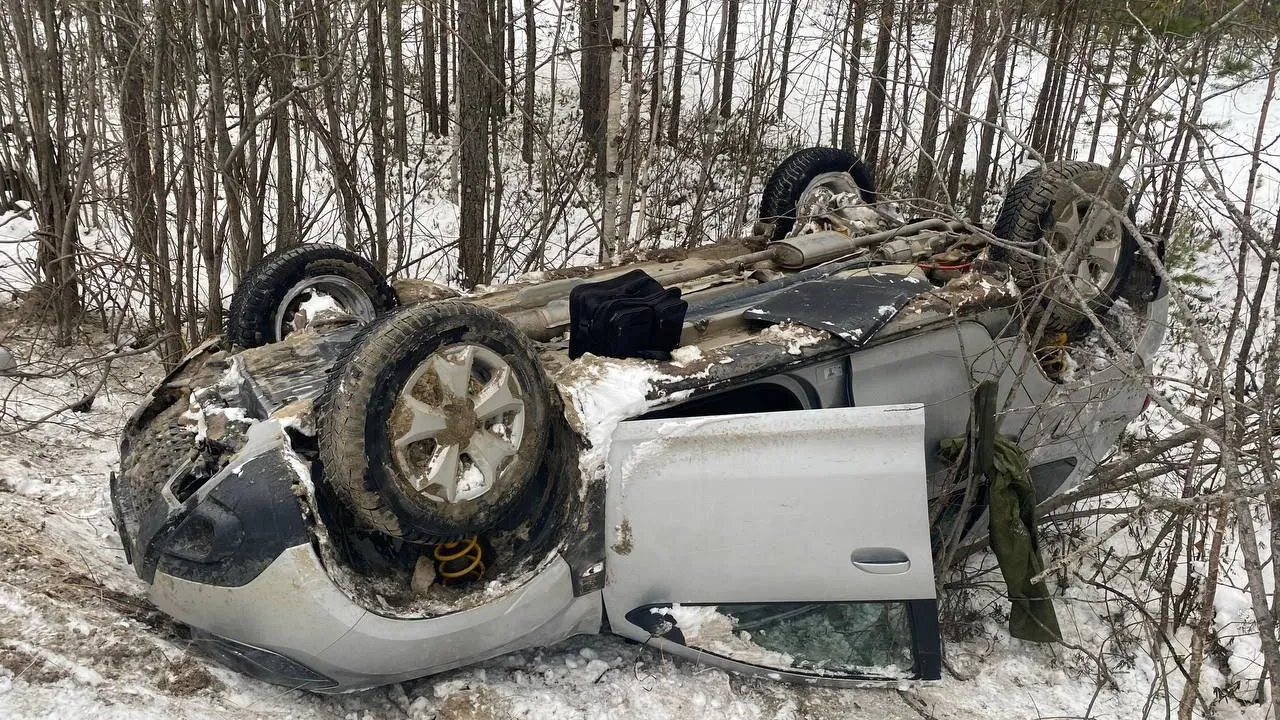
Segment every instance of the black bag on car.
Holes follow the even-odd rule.
[[[620,358],[668,359],[671,349],[677,348],[688,304],[680,298],[679,288],[667,289],[643,271],[637,269],[615,278],[579,285],[570,291],[570,325],[569,356],[574,359],[589,352],[597,355]]]

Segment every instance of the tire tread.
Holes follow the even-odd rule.
[[[1107,168],[1095,163],[1083,161],[1056,161],[1028,171],[1011,186],[1002,204],[992,231],[996,237],[1024,247],[1036,253],[1044,251],[1040,246],[1046,230],[1044,219],[1052,211],[1055,196],[1063,183],[1072,182],[1085,173],[1106,172]],[[989,250],[991,259],[1008,263],[1016,285],[1025,292],[1039,288],[1049,279],[1041,261],[992,243]],[[1078,339],[1092,330],[1092,324],[1084,314],[1046,299],[1049,305],[1047,329],[1066,333],[1070,339]],[[1092,304],[1094,313],[1099,316],[1108,310],[1125,281],[1131,264],[1123,262],[1117,266],[1115,289]]]
[[[311,264],[321,261],[338,261],[351,265],[354,272],[364,276],[349,278],[361,282],[372,290],[370,297],[376,310],[383,311],[396,306],[398,302],[393,289],[382,274],[366,259],[344,248],[327,244],[305,244],[278,250],[266,256],[246,273],[233,295],[226,318],[226,333],[233,344],[248,348],[261,346],[275,340],[274,318],[276,307],[288,289],[302,278]]]
[[[818,175],[829,172],[849,172],[860,190],[864,201],[870,203],[876,200],[874,181],[869,171],[858,157],[850,151],[827,147],[811,147],[797,151],[782,161],[768,179],[761,197],[759,214],[760,221],[773,223],[772,241],[784,238],[794,226],[796,206],[809,183]]]
[[[367,444],[369,409],[377,399],[377,387],[383,375],[394,370],[401,358],[431,335],[439,325],[469,316],[481,318],[477,322],[510,323],[492,311],[462,300],[440,300],[396,309],[363,328],[339,355],[317,403],[317,432],[322,480],[354,514],[359,522],[372,530],[412,542],[430,543],[452,540],[476,533],[476,528],[458,527],[439,519],[408,516],[387,498],[385,490],[376,486],[369,469],[370,449]],[[543,404],[541,412],[531,412],[525,430],[533,434],[540,456],[546,445],[547,414],[554,411],[554,396],[531,343],[512,326],[504,338],[531,363],[540,388],[525,388],[531,402]],[[489,520],[496,525],[521,503],[514,501]],[[530,478],[539,464],[533,461]]]

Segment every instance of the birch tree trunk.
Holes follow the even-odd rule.
[[[620,225],[619,236],[625,244],[637,239],[632,231],[639,177],[641,149],[641,130],[640,123],[641,97],[643,93],[643,61],[645,52],[644,37],[644,20],[648,13],[648,0],[637,0],[629,46],[631,50],[628,107],[620,186]]]
[[[614,0],[611,6],[612,22],[609,43],[611,50],[608,78],[608,92],[606,113],[602,223],[599,248],[599,258],[602,263],[613,264],[622,252],[618,223],[618,194],[619,174],[617,166],[621,108],[621,86],[625,28],[625,14],[620,0]]]

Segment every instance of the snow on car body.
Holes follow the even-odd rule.
[[[168,376],[127,428],[112,496],[125,545],[156,606],[193,627],[199,642],[234,666],[274,682],[321,691],[349,690],[431,674],[516,650],[603,629],[732,670],[834,685],[937,679],[941,665],[927,500],[946,471],[934,453],[940,439],[965,434],[973,386],[985,379],[999,383],[999,431],[1029,449],[1036,492],[1044,498],[1089,472],[1144,404],[1141,374],[1162,338],[1166,301],[1149,278],[1125,295],[1133,306],[1126,356],[1083,373],[1045,372],[1042,347],[1029,348],[1017,289],[1002,266],[978,260],[971,271],[935,286],[918,264],[819,263],[819,270],[762,267],[754,248],[728,243],[627,266],[681,287],[690,306],[677,351],[667,360],[568,357],[562,341],[567,288],[619,272],[615,269],[497,288],[461,301],[432,301],[383,317],[362,331],[349,317],[286,326],[301,296],[295,285],[262,306],[280,308],[269,323],[253,317],[238,325],[245,351],[215,341],[196,350]],[[484,521],[475,553],[485,561],[469,584],[449,586],[434,576],[469,548],[451,529],[476,527],[459,509],[480,501]],[[886,310],[872,301],[883,287],[920,286]],[[495,461],[484,458],[480,440],[494,435],[512,443]],[[397,485],[388,497],[362,479],[372,472]],[[785,322],[787,293],[800,294],[799,322]],[[344,293],[365,283],[311,273]],[[456,449],[476,455],[435,480]],[[548,342],[526,345],[507,325]],[[250,289],[266,298],[271,284],[260,276]],[[850,304],[810,307],[833,293]],[[385,345],[404,356],[378,365]],[[410,450],[421,440],[430,451],[416,461]],[[501,394],[501,414],[484,411]],[[521,467],[519,483],[501,474]]]

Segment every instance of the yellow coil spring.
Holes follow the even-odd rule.
[[[437,572],[444,582],[453,582],[478,579],[483,576],[485,569],[482,549],[475,535],[461,540],[442,543],[435,546],[433,556],[437,563]]]
[[[1062,375],[1066,369],[1066,361],[1065,357],[1068,338],[1065,332],[1048,332],[1043,339],[1041,345],[1036,354],[1041,366],[1047,375],[1056,378]]]

